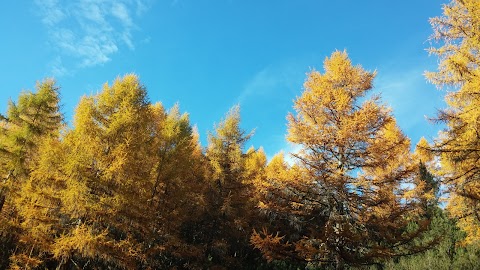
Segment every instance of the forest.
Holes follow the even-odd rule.
[[[302,92],[293,103],[293,112],[287,115],[287,141],[299,146],[299,152],[280,153],[269,159],[262,148],[244,147],[254,132],[241,128],[240,106],[232,107],[209,133],[207,146],[201,145],[198,132],[178,105],[168,108],[149,100],[147,89],[135,74],[128,74],[103,87],[97,94],[81,97],[75,111],[72,125],[67,124],[61,110],[60,89],[53,78],[38,81],[35,91],[23,91],[16,101],[9,101],[7,113],[0,115],[0,269],[440,269],[480,269],[480,4],[478,0],[454,0],[443,8],[443,15],[430,20],[433,31],[429,53],[438,58],[438,70],[425,73],[427,80],[445,91],[446,107],[430,120],[446,126],[432,142],[423,138],[414,146],[397,124],[392,111],[378,96],[371,94],[376,74],[351,61],[346,51],[336,51],[324,59],[323,70],[307,73]]]

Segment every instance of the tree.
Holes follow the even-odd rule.
[[[206,188],[205,177],[206,163],[201,148],[197,131],[191,127],[188,114],[181,114],[178,104],[166,112],[160,104],[154,104],[152,108],[156,130],[156,134],[154,138],[151,155],[156,158],[152,174],[154,183],[149,203],[154,209],[157,232],[157,241],[162,244],[163,250],[152,256],[148,266],[156,268],[167,268],[166,264],[196,266],[203,254],[203,247],[195,243],[197,231],[193,230],[191,225],[199,219],[206,206],[205,193]],[[162,262],[161,257],[167,257]]]
[[[13,202],[19,217],[19,242],[14,245],[15,252],[9,259],[11,268],[124,268],[148,268],[161,269],[179,265],[188,266],[193,257],[200,255],[202,249],[185,241],[181,230],[183,225],[195,219],[204,208],[203,197],[205,165],[197,135],[190,125],[188,114],[181,114],[177,105],[167,112],[160,103],[152,105],[147,99],[146,91],[135,75],[127,75],[114,81],[112,85],[105,84],[103,90],[95,96],[83,97],[77,108],[72,129],[66,131],[60,136],[50,136],[37,143],[35,154],[35,165],[31,167]]]
[[[36,84],[36,92],[24,92],[20,94],[17,103],[10,102],[6,116],[0,115],[0,229],[0,268],[6,268],[10,261],[9,257],[17,248],[18,241],[23,233],[20,223],[23,217],[19,214],[23,209],[17,207],[16,202],[23,193],[23,188],[29,182],[33,170],[38,166],[40,147],[47,141],[58,136],[63,124],[63,117],[60,111],[59,98],[59,89],[53,79],[47,79]]]
[[[393,258],[387,263],[385,269],[394,269],[398,270],[407,269],[460,269],[478,269],[480,265],[478,259],[479,250],[477,246],[472,245],[464,247],[461,244],[465,237],[465,232],[458,227],[455,219],[449,218],[449,213],[441,208],[437,207],[433,210],[432,220],[430,225],[431,229],[430,232],[426,234],[424,238],[418,240],[423,241],[433,238],[436,238],[438,234],[443,236],[438,245],[433,248],[421,253],[406,257],[400,258]]]
[[[459,223],[469,234],[467,242],[479,241],[480,237],[480,164],[480,109],[480,67],[480,6],[477,0],[454,0],[443,7],[443,16],[432,18],[431,22],[434,32],[431,38],[441,44],[438,48],[430,48],[430,53],[438,56],[440,61],[438,71],[425,74],[430,81],[440,87],[448,87],[454,90],[446,95],[447,109],[440,111],[437,117],[437,121],[447,124],[446,128],[428,149],[440,157],[441,167],[438,173],[444,180],[451,193],[449,207],[452,214],[461,219]]]
[[[59,88],[55,85],[55,81],[51,79],[47,79],[36,84],[36,92],[24,92],[19,96],[18,103],[10,102],[8,106],[7,116],[0,116],[0,154],[2,158],[0,166],[0,174],[2,178],[2,185],[0,185],[0,212],[1,212],[5,201],[5,197],[8,190],[16,192],[20,182],[28,177],[29,172],[35,163],[35,153],[42,138],[46,136],[57,136],[62,124],[63,118],[60,112],[59,99]]]
[[[205,235],[203,241],[207,246],[207,253],[214,265],[237,269],[248,266],[255,257],[255,253],[247,240],[252,229],[251,223],[254,219],[254,205],[251,200],[253,192],[253,179],[248,179],[249,176],[254,178],[252,169],[257,161],[261,163],[261,156],[254,157],[255,150],[249,150],[250,160],[243,151],[244,145],[252,134],[244,132],[240,127],[240,114],[239,107],[235,106],[229,112],[223,121],[216,126],[214,133],[209,134],[209,143],[205,154],[211,168],[209,177],[211,187],[208,194],[209,206],[204,216],[204,222]]]
[[[153,183],[151,175],[155,156],[148,153],[155,132],[149,103],[146,99],[146,92],[135,75],[129,75],[115,81],[112,86],[106,84],[102,92],[95,97],[83,97],[77,108],[74,120],[74,130],[67,131],[62,139],[51,140],[42,147],[39,157],[40,161],[34,170],[17,203],[22,210],[23,246],[11,260],[19,267],[27,267],[31,260],[24,259],[35,258],[38,266],[51,267],[71,267],[76,266],[129,268],[140,267],[151,251],[160,247],[149,241],[155,240],[155,219],[149,215],[153,212],[148,203],[152,193]]]
[[[332,265],[341,270],[346,264],[357,265],[378,263],[387,258],[418,252],[424,246],[415,246],[412,241],[427,227],[428,221],[423,212],[425,184],[419,175],[418,165],[410,153],[410,141],[400,130],[389,110],[379,103],[379,97],[374,96],[360,103],[371,87],[375,73],[366,72],[362,67],[352,65],[346,53],[337,51],[324,61],[325,73],[311,72],[305,84],[305,91],[295,102],[296,115],[290,114],[288,118],[289,125],[288,140],[301,146],[301,151],[294,155],[298,163],[290,169],[275,159],[280,174],[270,176],[262,206],[274,220],[278,220],[286,226],[276,234],[265,231],[252,235],[252,243],[271,258],[295,258],[314,265],[321,264]]]

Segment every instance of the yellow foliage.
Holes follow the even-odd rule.
[[[264,227],[260,233],[254,230],[251,236],[250,241],[255,248],[259,249],[262,253],[265,258],[269,262],[275,259],[284,259],[285,257],[277,255],[279,254],[278,249],[287,249],[291,244],[284,242],[284,236],[279,236],[279,231],[275,234],[269,234]]]
[[[429,149],[440,158],[441,169],[437,173],[454,193],[451,197],[449,209],[456,216],[464,220],[459,223],[469,233],[468,240],[478,238],[478,222],[472,222],[472,218],[479,220],[478,208],[480,201],[480,180],[478,176],[480,172],[480,139],[479,135],[480,127],[480,91],[480,5],[478,0],[454,0],[443,8],[444,16],[432,18],[431,22],[434,32],[431,39],[440,42],[440,46],[436,48],[430,48],[430,52],[438,56],[440,60],[438,71],[425,74],[429,80],[438,86],[446,86],[453,90],[446,95],[446,101],[449,107],[438,114],[438,120],[446,124],[447,128],[439,137]]]
[[[347,262],[351,264],[367,263],[400,252],[399,246],[408,251],[410,240],[427,228],[428,223],[422,223],[423,211],[430,195],[425,196],[429,187],[420,176],[419,169],[410,150],[410,141],[401,131],[391,113],[390,109],[380,103],[379,96],[362,99],[372,87],[375,72],[367,72],[360,66],[353,66],[346,53],[337,51],[324,61],[324,74],[316,71],[309,73],[301,96],[296,99],[294,105],[296,113],[288,116],[288,140],[302,147],[294,156],[297,164],[289,168],[282,154],[275,156],[265,170],[266,179],[261,186],[261,199],[258,208],[279,223],[277,228],[285,233],[295,247],[293,253],[306,261],[318,263],[324,261]],[[257,232],[251,240],[269,258],[273,258],[279,239],[265,233],[262,238]],[[416,234],[401,234],[411,220],[420,223]],[[286,251],[281,247],[277,248],[278,255]],[[381,244],[370,239],[382,239]]]

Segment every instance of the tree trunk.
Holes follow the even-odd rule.
[[[344,261],[343,260],[341,256],[339,255],[341,254],[336,254],[335,259],[336,263],[335,268],[337,270],[341,270],[345,269]]]
[[[0,214],[2,211],[5,200],[5,196],[2,191],[1,193],[0,191]]]

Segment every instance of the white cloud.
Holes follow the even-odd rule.
[[[288,62],[274,66],[267,66],[255,74],[245,85],[245,86],[237,98],[237,102],[241,104],[245,102],[249,98],[256,96],[261,96],[270,95],[275,92],[286,88],[292,91],[296,91],[304,78],[304,74],[302,73],[302,69],[298,63]]]
[[[120,3],[114,3],[111,12],[112,10],[112,15],[119,19],[123,24],[123,25],[127,27],[131,27],[132,25],[132,20],[130,16],[126,6],[124,4]]]
[[[53,76],[58,77],[64,76],[68,74],[69,74],[68,70],[65,68],[62,62],[62,58],[59,56],[57,56],[50,64],[51,67],[52,65],[52,71],[51,71]]]
[[[271,68],[267,67],[259,72],[248,82],[238,98],[238,103],[243,103],[247,97],[257,94],[267,92],[280,85],[282,81],[282,78],[277,76],[271,72]]]
[[[95,66],[103,64],[111,60],[112,55],[119,51],[122,46],[126,46],[133,51],[135,47],[132,33],[137,27],[133,21],[149,8],[151,0],[80,0],[70,1],[48,0],[35,0],[43,24],[47,27],[50,39],[50,44],[59,51],[59,58],[55,59],[52,63],[56,63],[61,62],[61,58],[71,58],[75,64],[74,68]],[[51,71],[61,74],[65,72],[59,72],[58,65],[54,65]]]
[[[286,147],[282,150],[284,152],[285,156],[285,160],[288,164],[293,165],[297,163],[298,162],[297,158],[295,158],[294,154],[300,154],[300,152],[302,149],[302,145],[288,142],[287,143]]]
[[[62,9],[58,7],[59,5],[58,0],[36,0],[35,2],[39,8],[39,12],[43,14],[42,18],[42,22],[47,25],[50,26],[54,25],[58,23],[63,20],[66,16],[66,15]]]

